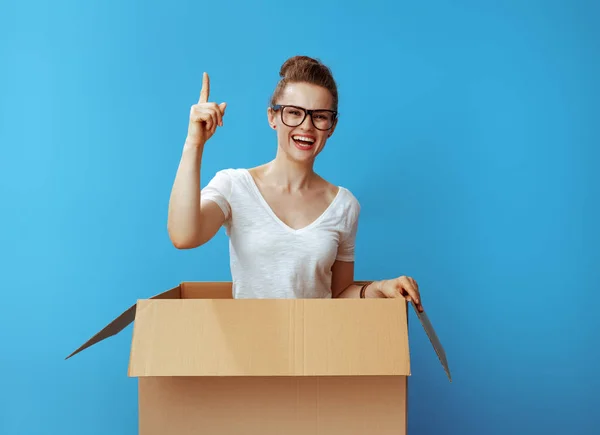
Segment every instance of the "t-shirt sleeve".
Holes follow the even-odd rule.
[[[348,210],[344,220],[345,222],[345,226],[342,232],[336,258],[337,261],[352,262],[355,258],[355,248],[359,217],[360,215],[360,206],[357,200],[353,198],[352,206]]]
[[[220,207],[224,214],[227,221],[231,215],[231,206],[230,201],[232,186],[231,174],[229,170],[222,170],[217,172],[213,178],[209,182],[201,191],[201,202],[208,200],[215,202]]]

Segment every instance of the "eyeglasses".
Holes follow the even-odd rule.
[[[279,110],[281,114],[281,119],[284,124],[290,127],[297,127],[303,123],[307,115],[310,115],[313,126],[319,130],[325,131],[331,129],[337,116],[338,112],[333,110],[321,109],[311,110],[296,106],[288,105],[273,105],[272,109],[276,111]]]

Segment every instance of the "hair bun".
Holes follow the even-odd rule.
[[[312,66],[317,66],[321,64],[317,59],[312,58],[308,56],[304,56],[298,55],[287,59],[281,67],[279,73],[280,77],[285,78],[290,70],[295,71],[304,70],[309,68]]]
[[[279,73],[281,78],[278,83],[270,99],[270,104],[274,105],[286,87],[290,83],[307,83],[322,87],[328,90],[333,97],[332,108],[337,111],[338,103],[338,93],[336,84],[330,69],[318,59],[307,56],[297,55],[287,59],[281,67]]]

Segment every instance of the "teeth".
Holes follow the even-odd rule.
[[[314,143],[315,140],[311,138],[302,136],[295,135],[295,136],[291,137],[295,140],[311,143],[311,144]]]

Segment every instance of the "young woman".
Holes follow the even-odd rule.
[[[201,191],[199,183],[203,149],[218,127],[222,126],[227,103],[209,102],[210,81],[205,72],[199,102],[191,107],[188,132],[170,198],[168,218],[168,231],[173,244],[181,250],[199,247],[210,240],[221,226],[225,226],[230,242],[230,264],[235,298],[384,298],[403,297],[416,302],[418,309],[422,310],[418,286],[414,279],[405,276],[357,285],[354,279],[354,253],[360,208],[357,199],[344,187],[333,185],[314,172],[314,161],[336,129],[338,99],[337,86],[328,67],[317,60],[304,56],[295,56],[285,61],[280,70],[281,78],[273,94],[267,113],[268,121],[277,138],[277,153],[272,161],[250,169],[225,169],[218,171]]]

